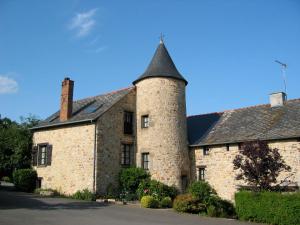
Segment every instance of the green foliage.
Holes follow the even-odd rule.
[[[195,198],[204,203],[206,203],[212,194],[216,194],[216,193],[213,189],[207,182],[201,181],[198,181],[191,183],[188,188],[188,193],[189,193]]]
[[[31,115],[27,118],[21,118],[21,123],[18,123],[7,118],[0,119],[0,175],[11,176],[13,171],[16,169],[30,168],[31,162],[32,137],[32,132],[28,129],[37,124],[38,120],[37,118]]]
[[[107,187],[106,192],[106,196],[104,197],[109,198],[117,198],[119,197],[119,193],[117,188],[112,184],[110,183]]]
[[[17,190],[28,192],[32,192],[35,188],[36,186],[37,174],[35,170],[29,169],[20,169],[13,172],[13,181]]]
[[[169,197],[165,197],[161,200],[160,204],[162,208],[172,208],[172,199]]]
[[[70,197],[74,199],[82,200],[91,201],[95,201],[96,199],[96,195],[87,189],[85,189],[81,191],[78,191],[71,196]]]
[[[2,176],[2,181],[7,182],[11,182],[11,181],[10,177],[6,176],[4,176],[3,178]]]
[[[145,208],[158,208],[159,206],[159,201],[155,198],[153,196],[145,195],[147,196],[143,196],[141,200],[141,206]]]
[[[158,181],[154,180],[148,180],[150,179],[146,180],[145,180],[140,183],[136,192],[138,196],[139,199],[146,195],[150,195],[153,196],[159,200],[161,200],[165,197],[171,197],[171,199],[174,199],[176,196],[178,192],[176,188],[175,187],[166,185]]]
[[[174,199],[173,206],[174,209],[179,212],[194,213],[198,213],[205,212],[206,208],[205,204],[202,203],[197,199],[190,194],[183,194],[179,195]]]
[[[300,193],[287,193],[265,192],[254,192],[243,191],[236,193],[235,197],[236,207],[236,211],[239,219],[278,225],[296,225],[300,224]]]
[[[208,216],[216,217],[220,217],[231,218],[235,217],[235,209],[232,203],[226,200],[224,200],[217,196],[214,195],[210,197],[207,202],[207,212]]]
[[[122,169],[119,174],[119,186],[123,195],[127,195],[129,194],[131,195],[136,194],[136,191],[141,181],[143,181],[147,179],[149,179],[150,175],[144,170],[145,169],[132,167],[130,168]]]

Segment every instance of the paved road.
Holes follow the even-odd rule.
[[[99,203],[93,202],[78,201],[69,199],[57,198],[42,198],[37,195],[11,191],[0,189],[0,224],[3,225],[62,225],[144,225],[217,225],[253,225],[253,223],[246,223],[233,220],[202,217],[195,215],[180,214],[176,213],[171,210],[146,209],[131,205],[126,206],[120,205],[104,205]]]

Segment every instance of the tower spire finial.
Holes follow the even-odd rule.
[[[160,35],[160,44],[163,44],[164,42],[164,36],[162,32]]]

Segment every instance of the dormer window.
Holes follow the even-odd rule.
[[[141,127],[144,128],[148,128],[149,126],[149,116],[147,115],[143,115],[141,118]]]

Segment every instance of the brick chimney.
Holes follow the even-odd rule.
[[[62,82],[61,102],[60,113],[60,121],[65,121],[72,117],[72,113],[73,99],[73,95],[74,81],[70,80],[70,78],[66,77]]]

